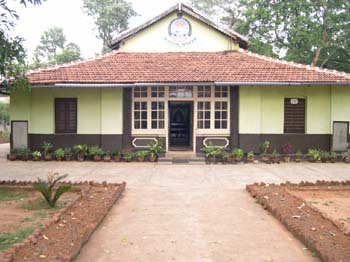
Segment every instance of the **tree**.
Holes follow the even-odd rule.
[[[68,43],[66,46],[66,38],[63,32],[63,29],[58,27],[53,27],[46,30],[41,37],[40,44],[36,48],[34,52],[33,62],[30,68],[37,68],[49,65],[65,63],[81,59],[81,54],[79,46],[74,43]]]
[[[132,17],[137,15],[132,7],[131,3],[124,0],[83,0],[83,6],[86,13],[90,16],[92,16],[97,27],[98,33],[97,37],[103,40],[103,49],[104,51],[108,50],[109,46],[111,45],[114,33],[119,33],[127,28],[129,19]]]
[[[294,1],[276,0],[272,1],[268,0],[240,0],[236,10],[241,10],[240,12],[236,11],[234,19],[236,23],[226,23],[240,33],[248,36],[251,40],[251,50],[269,56],[274,55],[286,60],[290,60],[302,63],[314,65],[327,68],[350,71],[350,65],[349,61],[350,53],[350,1],[334,0],[324,0],[312,1],[306,0]],[[207,3],[218,2],[222,2],[219,0],[192,0],[195,2],[203,2]]]
[[[1,102],[0,103],[0,125],[1,123],[4,127],[4,130],[6,130],[8,123],[9,125],[10,119],[9,108],[9,104]]]

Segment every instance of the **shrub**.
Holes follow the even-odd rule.
[[[295,153],[296,158],[302,158],[302,154],[301,150],[297,150],[296,155]]]
[[[280,157],[280,156],[279,152],[275,149],[274,149],[271,155],[271,157],[276,158]]]
[[[131,161],[134,156],[134,153],[131,151],[127,151],[129,152],[125,152],[123,155],[123,159],[126,161]]]
[[[260,144],[261,152],[262,150],[263,155],[267,155],[268,154],[268,150],[270,147],[270,143],[271,145],[270,141],[266,140]]]
[[[255,156],[254,151],[250,151],[247,153],[247,157],[250,158],[254,158]]]
[[[42,155],[40,151],[33,151],[32,153],[32,157],[39,157],[39,159]]]
[[[88,151],[89,151],[89,155],[92,156],[101,156],[105,153],[104,152],[99,146],[94,146],[90,147]]]
[[[47,181],[43,180],[39,178],[37,182],[34,182],[33,187],[42,194],[45,199],[50,206],[51,207],[55,207],[58,200],[63,194],[71,189],[71,186],[67,185],[61,185],[57,188],[55,192],[54,193],[54,188],[57,182],[67,177],[68,176],[67,174],[59,176],[59,173],[50,173],[47,177]]]
[[[316,149],[309,149],[308,152],[308,157],[313,158],[315,160],[320,160],[320,151]]]
[[[117,149],[112,150],[112,155],[115,156],[120,156],[121,154],[121,152],[119,148],[115,148]]]
[[[53,146],[52,144],[48,142],[44,142],[42,146],[43,151],[44,155],[48,155],[50,154],[53,147]]]
[[[244,151],[242,149],[238,148],[234,148],[232,151],[232,155],[236,157],[242,158],[244,155]]]
[[[64,154],[67,155],[71,155],[72,153],[72,148],[68,147],[64,149]]]
[[[83,156],[87,154],[88,150],[88,146],[84,144],[79,144],[81,145],[75,145],[73,148],[76,154]]]
[[[282,150],[284,155],[288,155],[290,154],[292,149],[292,145],[290,143],[286,143],[282,145]]]
[[[137,156],[135,157],[146,157],[149,153],[149,151],[145,150],[139,150],[141,151],[137,151],[135,155]]]
[[[215,147],[212,143],[208,143],[210,144],[202,148],[202,151],[206,154],[204,155],[208,158],[209,157],[215,157],[221,154],[222,149],[220,148]]]
[[[152,142],[149,146],[149,154],[153,157],[158,157],[160,154],[165,152],[165,150],[163,146],[163,140],[159,139],[159,141]]]
[[[62,148],[58,148],[54,153],[56,158],[63,158],[65,156],[65,152]]]

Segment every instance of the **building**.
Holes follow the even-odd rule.
[[[240,147],[246,151],[250,150],[259,151],[259,144],[265,140],[271,140],[273,148],[279,149],[283,143],[290,142],[295,150],[313,148],[342,151],[347,149],[349,138],[350,104],[350,74],[282,61],[254,54],[248,51],[249,43],[245,37],[220,27],[187,5],[178,4],[145,24],[123,33],[112,42],[113,51],[100,57],[30,72],[28,76],[32,87],[30,92],[17,91],[11,93],[12,146],[38,148],[45,141],[51,141],[56,148],[81,144],[98,145],[106,149],[129,147],[141,148],[160,138],[164,138],[166,150],[186,150],[196,152],[209,143],[227,148]]]

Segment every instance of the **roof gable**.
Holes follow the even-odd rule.
[[[217,32],[227,37],[238,44],[240,48],[247,49],[249,45],[248,39],[236,32],[227,29],[215,23],[205,16],[198,11],[188,5],[180,3],[173,6],[164,12],[150,20],[144,23],[137,27],[127,30],[123,32],[112,41],[111,48],[114,50],[118,49],[123,42],[141,32],[147,29],[173,13],[177,13],[179,16],[186,15],[201,22]]]

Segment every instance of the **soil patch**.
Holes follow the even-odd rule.
[[[57,262],[72,261],[79,253],[82,247],[88,240],[93,232],[101,222],[115,202],[124,190],[126,184],[113,184],[88,182],[72,184],[72,192],[63,195],[58,209],[51,209],[31,210],[23,208],[23,205],[30,208],[37,205],[38,193],[30,190],[31,186],[29,182],[22,183],[6,182],[6,187],[13,191],[26,194],[22,197],[5,202],[9,204],[1,203],[6,201],[0,201],[0,214],[1,217],[8,212],[7,223],[1,221],[0,226],[8,234],[17,234],[25,240],[15,244],[0,253],[0,262],[7,261],[48,261]],[[19,222],[24,228],[28,230],[27,223],[31,223],[30,230],[22,232],[15,227]],[[4,182],[0,182],[0,187],[4,186]],[[13,223],[9,223],[11,218],[13,218]],[[20,233],[27,234],[22,236]]]
[[[349,206],[350,188],[350,182],[328,182],[320,181],[315,184],[306,182],[295,184],[288,183],[279,185],[262,183],[258,184],[248,185],[247,189],[250,193],[263,207],[269,211],[278,219],[300,240],[311,250],[324,261],[350,261],[350,238],[346,228],[350,214]]]

